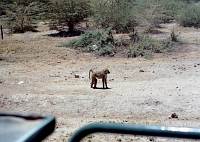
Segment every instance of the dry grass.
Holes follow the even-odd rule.
[[[4,40],[6,41],[1,41],[0,44],[0,54],[1,54],[5,53],[3,54],[15,53],[19,50],[22,48],[20,47],[22,47],[20,42],[16,41],[12,41]]]

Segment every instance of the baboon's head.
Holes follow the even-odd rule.
[[[110,71],[107,69],[105,69],[104,72],[106,74],[110,74]]]

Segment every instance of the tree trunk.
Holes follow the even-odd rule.
[[[68,25],[68,30],[69,32],[73,32],[74,30],[74,23],[73,22],[69,22]]]
[[[1,28],[1,35],[2,41],[4,39],[3,34],[3,27],[2,24],[0,30]]]
[[[24,29],[24,19],[22,19],[21,24],[21,32],[24,33],[25,32]]]

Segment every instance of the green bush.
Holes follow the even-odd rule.
[[[66,44],[65,46],[70,47],[77,49],[81,49],[79,50],[87,52],[92,52],[98,55],[102,56],[109,55],[113,55],[114,53],[115,46],[114,45],[114,40],[110,29],[103,30],[101,29],[98,30],[87,32],[84,34],[82,34],[80,38],[76,40],[71,41],[71,42]]]
[[[165,23],[170,22],[175,19],[180,12],[180,10],[184,9],[185,5],[186,7],[186,2],[185,2],[181,0],[135,0],[134,4],[133,13],[135,13],[136,21],[139,25],[141,25],[145,27],[147,32],[150,31],[156,27],[159,27],[161,23]]]
[[[171,32],[170,36],[171,40],[171,41],[176,42],[178,42],[178,34],[176,34],[174,28]]]
[[[91,12],[90,9],[90,0],[50,0],[50,4],[48,13],[46,14],[48,15],[47,17],[51,20],[50,24],[51,28],[55,28],[58,26],[62,27],[63,30],[65,26],[69,26],[68,27],[69,32],[74,32],[75,30],[75,25],[82,21],[89,16]]]
[[[1,3],[3,8],[5,9],[5,16],[6,27],[8,27],[12,32],[21,33],[28,31],[35,31],[36,25],[37,20],[39,20],[45,12],[45,7],[46,7],[43,0],[37,1],[39,0],[10,0],[8,1],[4,1]]]
[[[92,5],[93,17],[95,22],[97,26],[102,28],[106,28],[110,27],[118,33],[127,33],[131,31],[136,26],[136,22],[134,18],[134,14],[132,10],[133,8],[133,1],[127,0],[120,1],[118,0],[92,0]]]
[[[147,31],[156,27],[159,27],[160,22],[161,24],[161,19],[163,15],[162,10],[161,4],[156,0],[135,0],[135,5],[133,11],[133,12],[137,14],[135,14],[137,23],[138,23],[146,28]]]
[[[121,37],[122,38],[116,38],[115,41],[115,46],[118,47],[126,47],[130,45],[131,41],[130,39]]]
[[[173,42],[170,41],[172,40],[166,39],[168,40],[163,40],[161,41],[153,39],[150,37],[146,35],[142,35],[144,36],[141,36],[139,41],[136,43],[131,45],[128,50],[128,57],[135,57],[142,56],[147,57],[152,56],[153,53],[161,53],[168,52],[172,50],[174,46]]]
[[[192,6],[188,6],[187,8],[182,11],[178,19],[178,20],[180,24],[181,25],[185,27],[192,27],[199,28],[200,26],[200,5],[195,5],[193,4]]]
[[[160,3],[160,4],[162,8],[162,16],[161,18],[162,22],[167,23],[171,21],[176,19],[180,12],[182,10],[186,7],[187,3],[182,0],[161,0]]]

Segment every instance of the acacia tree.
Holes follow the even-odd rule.
[[[77,24],[89,16],[90,12],[90,0],[51,0],[50,5],[49,18],[51,19],[51,23],[52,23],[56,26],[62,26],[60,27],[68,26],[68,30],[69,32],[73,32],[75,29],[75,25]]]
[[[11,2],[7,3],[6,10],[7,24],[12,31],[14,32],[18,32],[22,33],[28,31],[33,31],[34,29],[33,23],[41,16],[45,9],[44,6],[44,1],[46,0],[41,1],[43,0],[11,0],[9,1]]]
[[[0,3],[0,16],[7,14],[6,13],[7,5],[12,3],[12,0],[1,0]]]
[[[94,17],[94,19],[97,25],[103,28],[107,28],[110,27],[118,33],[129,32],[133,30],[137,23],[136,23],[134,15],[136,13],[133,13],[134,0],[92,0],[92,9]]]

